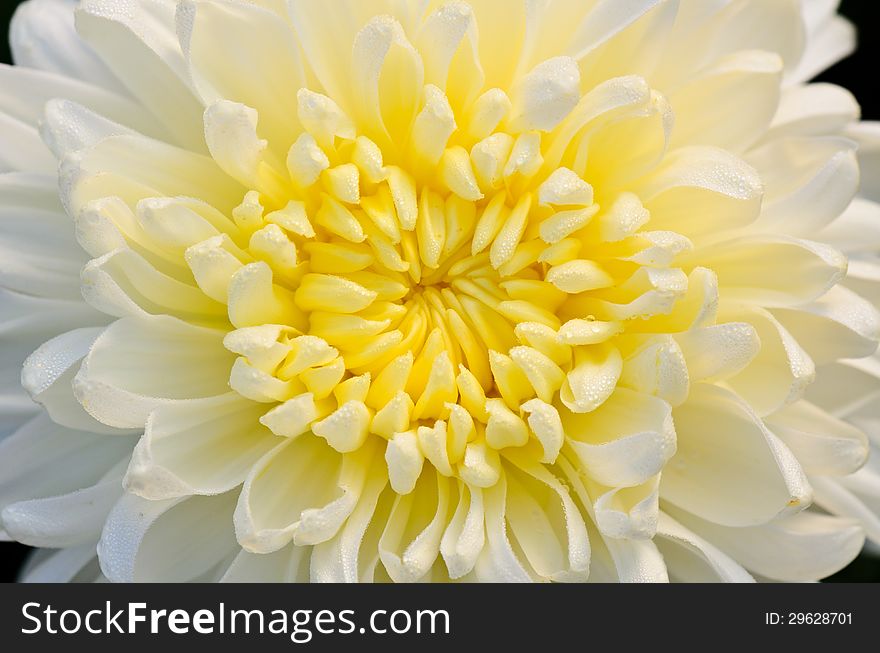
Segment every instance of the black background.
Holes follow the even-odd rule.
[[[861,103],[864,120],[880,120],[880,99],[878,95],[878,66],[880,62],[880,22],[878,18],[878,0],[842,0],[840,12],[847,17],[857,26],[859,33],[859,48],[856,54],[841,62],[821,75],[819,80],[841,85],[852,91]],[[848,567],[829,579],[830,581],[865,582],[880,582],[880,557],[862,555]],[[29,551],[27,547],[14,543],[0,542],[0,581],[6,582],[15,580],[18,570]],[[0,34],[6,35],[9,20],[19,2],[12,0],[0,0]],[[0,61],[9,63],[11,59],[6,38],[2,36],[0,40]]]

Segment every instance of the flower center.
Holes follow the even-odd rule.
[[[636,234],[649,218],[637,196],[620,191],[601,209],[585,176],[586,163],[576,155],[580,172],[560,165],[577,124],[557,128],[558,142],[529,122],[501,90],[493,89],[474,100],[465,114],[455,113],[445,92],[428,83],[409,123],[401,134],[390,134],[378,120],[354,123],[331,98],[305,89],[298,92],[298,120],[304,129],[283,158],[256,137],[256,118],[232,103],[215,104],[205,117],[223,141],[207,136],[215,159],[229,140],[251,148],[254,155],[245,167],[253,188],[232,214],[242,233],[240,241],[222,235],[189,248],[186,257],[201,288],[211,288],[213,275],[236,330],[227,336],[225,346],[239,356],[229,382],[244,397],[276,405],[260,420],[276,434],[293,438],[310,431],[341,453],[357,451],[372,436],[384,438],[392,488],[403,495],[413,489],[426,460],[445,476],[458,476],[477,488],[491,486],[499,479],[501,453],[517,448],[537,462],[554,463],[564,443],[564,414],[590,412],[604,403],[621,379],[621,346],[608,343],[627,330],[626,321],[666,313],[688,287],[684,272],[664,267],[689,243],[673,233]],[[564,61],[539,74],[552,106],[571,85]],[[230,281],[225,266],[237,268]]]

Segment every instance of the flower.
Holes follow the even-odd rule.
[[[12,539],[61,551],[37,555],[27,579],[408,581],[427,580],[529,581],[814,580],[842,568],[861,550],[865,534],[880,543],[880,464],[868,441],[878,441],[880,221],[875,173],[880,134],[841,87],[804,82],[852,49],[853,31],[826,0],[703,0],[399,1],[84,0],[75,11],[67,0],[29,0],[17,13],[10,37],[18,66],[2,68],[2,299],[5,365],[16,373],[35,404],[5,381],[2,412],[8,435],[0,444],[2,527]]]

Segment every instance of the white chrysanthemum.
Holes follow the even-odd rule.
[[[845,89],[805,81],[850,51],[854,34],[829,0],[547,0],[543,2],[398,0],[84,0],[75,12],[69,0],[29,0],[14,18],[11,40],[18,66],[0,68],[0,310],[3,322],[0,469],[1,526],[12,539],[61,551],[37,555],[26,579],[349,581],[363,580],[614,581],[817,579],[842,568],[860,551],[866,534],[880,543],[880,463],[868,443],[878,441],[880,259],[879,129],[858,122],[859,107]]]

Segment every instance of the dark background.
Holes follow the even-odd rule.
[[[841,85],[853,92],[862,105],[864,120],[880,120],[880,99],[877,92],[878,81],[877,70],[880,63],[880,23],[878,19],[879,0],[842,0],[840,12],[856,24],[859,31],[859,48],[857,53],[820,75],[819,80]],[[862,555],[848,567],[828,580],[832,581],[861,582],[880,582],[880,557]],[[29,549],[16,543],[0,542],[0,582],[13,581]],[[0,61],[9,63],[11,59],[6,36],[9,19],[20,1],[12,0],[0,0]]]

